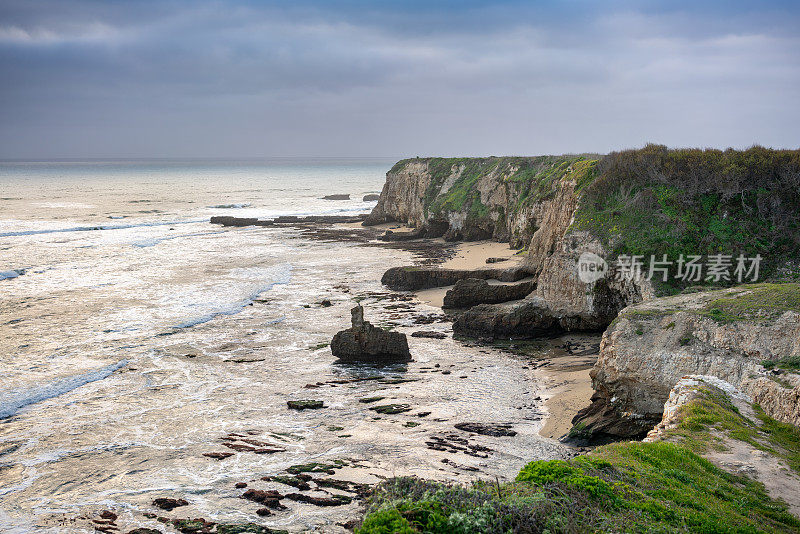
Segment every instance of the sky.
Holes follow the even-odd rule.
[[[743,147],[754,145],[800,148],[800,2],[703,1],[415,1],[191,1],[1,0],[0,5],[0,159],[117,158],[385,157],[555,154],[612,151],[656,142],[670,146]]]

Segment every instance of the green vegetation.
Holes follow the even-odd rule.
[[[595,168],[597,161],[595,156],[540,156],[536,157],[441,158],[413,159],[398,162],[390,172],[398,172],[406,165],[413,162],[426,162],[431,177],[431,181],[423,196],[423,204],[426,214],[436,220],[447,220],[447,213],[456,212],[466,213],[467,219],[474,223],[468,229],[476,234],[468,237],[490,237],[494,232],[495,225],[506,226],[508,218],[525,207],[550,197],[556,192],[559,181],[566,175],[572,175],[580,189],[592,181],[596,175]],[[494,211],[482,203],[477,184],[485,176],[496,176],[506,190],[507,198],[516,200],[513,205],[494,207]],[[450,185],[442,194],[442,186]]]
[[[800,475],[800,429],[792,425],[780,422],[768,417],[758,405],[754,406],[755,420],[744,417],[725,393],[708,385],[702,389],[699,397],[683,406],[680,410],[677,427],[666,432],[667,436],[680,442],[698,453],[723,447],[721,437],[724,436],[747,443],[753,447],[785,460],[791,469]]]
[[[717,254],[733,255],[733,268],[740,253],[747,257],[762,256],[760,279],[775,275],[785,260],[800,256],[800,182],[800,151],[776,150],[754,147],[744,151],[686,149],[672,150],[656,145],[649,145],[642,149],[611,153],[596,164],[596,177],[584,189],[573,227],[580,230],[588,230],[603,242],[610,254],[607,260],[613,260],[622,254],[663,257],[676,261],[682,254],[706,257]],[[692,284],[733,284],[737,280],[674,281],[677,267],[673,264],[666,284],[659,284],[661,293],[670,294]]]
[[[746,478],[728,474],[683,446],[666,443],[629,443],[603,446],[590,455],[567,461],[536,461],[523,468],[515,482],[502,484],[479,482],[470,487],[448,485],[411,478],[392,479],[379,486],[369,504],[367,516],[357,533],[368,534],[396,532],[417,533],[496,533],[519,532],[532,533],[585,532],[798,532],[800,521],[789,514],[784,504],[770,500],[761,485]]]
[[[769,370],[776,369],[780,369],[795,372],[800,372],[800,355],[798,355],[776,360],[766,360],[762,361],[762,365]]]
[[[794,311],[800,313],[800,283],[763,283],[742,287],[740,292],[716,299],[706,306],[702,313],[707,316],[723,323],[747,320],[773,320],[787,311]]]
[[[443,484],[411,478],[392,479],[378,486],[369,503],[366,516],[357,534],[401,532],[410,533],[453,533],[664,532],[748,533],[763,532],[800,532],[800,520],[788,513],[786,504],[770,499],[762,485],[748,478],[727,473],[698,455],[709,450],[723,448],[722,436],[738,440],[783,459],[797,472],[800,467],[800,430],[767,417],[759,408],[755,407],[756,420],[749,419],[740,413],[725,393],[710,386],[701,390],[699,397],[680,409],[678,426],[665,434],[672,443],[662,442],[647,443],[629,442],[601,446],[591,453],[568,460],[534,461],[525,466],[512,483],[477,482],[469,487]]]
[[[675,306],[664,305],[655,309],[644,307],[627,309],[618,316],[634,320],[657,319],[680,312],[695,313],[722,323],[731,323],[741,321],[762,322],[773,321],[788,311],[800,313],[800,283],[766,283],[742,285],[732,289],[720,290],[708,293],[710,300],[701,308],[695,309],[684,306],[677,302]],[[680,340],[681,344],[689,344],[692,338],[686,337]],[[668,329],[675,329],[675,323],[671,322],[663,328]],[[636,333],[641,335],[639,331],[642,327],[637,323]],[[791,369],[790,365],[784,368]]]

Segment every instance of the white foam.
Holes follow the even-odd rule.
[[[127,229],[141,227],[148,227],[205,222],[209,220],[205,218],[203,219],[198,219],[178,221],[164,221],[130,224],[109,225],[83,226],[68,228],[33,230],[29,230],[0,233],[0,237],[14,237],[56,233],[98,231]]]
[[[228,304],[223,304],[203,315],[186,320],[174,326],[174,328],[179,329],[188,328],[211,321],[217,317],[237,315],[264,293],[272,289],[277,285],[282,285],[287,284],[291,281],[292,273],[292,268],[291,264],[275,265],[271,270],[272,280],[250,292],[247,296],[235,302]],[[234,269],[232,273],[241,274],[246,274],[250,270]]]
[[[26,273],[24,269],[15,269],[17,270],[0,271],[0,280],[11,279],[16,278]]]
[[[0,392],[0,419],[11,417],[24,407],[36,403],[65,394],[86,384],[106,378],[127,364],[127,359],[116,363],[78,375],[57,380],[49,384],[16,391]]]

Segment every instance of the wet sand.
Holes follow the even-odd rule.
[[[564,356],[541,368],[541,373],[551,395],[544,404],[548,412],[545,424],[539,433],[544,437],[558,439],[568,433],[572,426],[571,422],[577,411],[588,406],[593,392],[589,372],[597,356],[590,358],[574,356]]]
[[[572,426],[571,420],[579,410],[589,405],[593,391],[589,372],[596,359],[596,353],[588,355],[570,354],[564,351],[555,351],[546,363],[539,368],[538,373],[543,382],[547,387],[545,407],[548,413],[545,424],[539,433],[544,437],[558,439],[568,433]],[[490,257],[510,258],[506,261],[487,265],[502,268],[517,266],[525,257],[518,254],[505,243],[487,241],[460,243],[453,257],[441,264],[441,268],[462,269],[479,269],[487,267],[486,259]],[[445,293],[454,286],[445,286],[416,292],[417,299],[427,305],[441,307]],[[564,336],[563,339],[572,340],[576,336]],[[502,283],[494,280],[488,283]]]
[[[475,269],[496,268],[501,269],[515,267],[521,263],[525,256],[517,254],[516,250],[509,248],[508,244],[490,241],[460,243],[457,247],[455,255],[441,264],[440,267],[444,269]],[[444,286],[423,290],[416,292],[417,297],[422,303],[441,308],[445,294],[454,286]],[[507,261],[489,264],[485,263],[487,258],[507,258]],[[503,284],[504,282],[489,280],[489,284]]]

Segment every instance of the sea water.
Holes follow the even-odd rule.
[[[336,364],[326,344],[337,330],[347,327],[353,302],[363,301],[368,321],[388,323],[395,317],[378,280],[386,268],[413,262],[411,253],[357,242],[313,239],[294,227],[225,228],[208,224],[212,215],[270,218],[282,215],[367,213],[375,204],[361,200],[365,194],[380,192],[390,160],[272,160],[268,161],[178,161],[0,162],[0,532],[93,532],[91,519],[106,508],[120,515],[119,528],[160,525],[143,515],[156,497],[186,498],[190,504],[165,516],[253,522],[293,530],[341,531],[337,524],[357,515],[357,504],[327,510],[292,502],[289,510],[262,520],[233,484],[244,481],[257,488],[261,477],[280,473],[294,463],[346,459],[353,464],[340,475],[368,483],[402,473],[461,482],[484,476],[510,478],[528,459],[558,457],[564,450],[536,434],[542,423],[537,380],[525,362],[498,351],[467,346],[456,341],[409,338],[415,362],[383,369]],[[461,421],[513,423],[517,437],[470,437],[493,451],[486,457],[433,452],[427,446],[432,436],[446,436]],[[241,452],[219,461],[203,454],[229,451],[220,440],[232,432],[280,446],[285,452],[263,455]],[[414,407],[411,413],[381,417],[358,399],[373,396]],[[286,409],[287,399],[323,399],[325,410],[299,412]],[[322,200],[323,195],[350,193],[351,201]],[[415,329],[409,320],[396,322],[398,330],[409,333]],[[346,380],[377,375],[405,381]],[[441,312],[415,303],[418,313]],[[449,323],[436,323],[432,328],[449,332]]]

